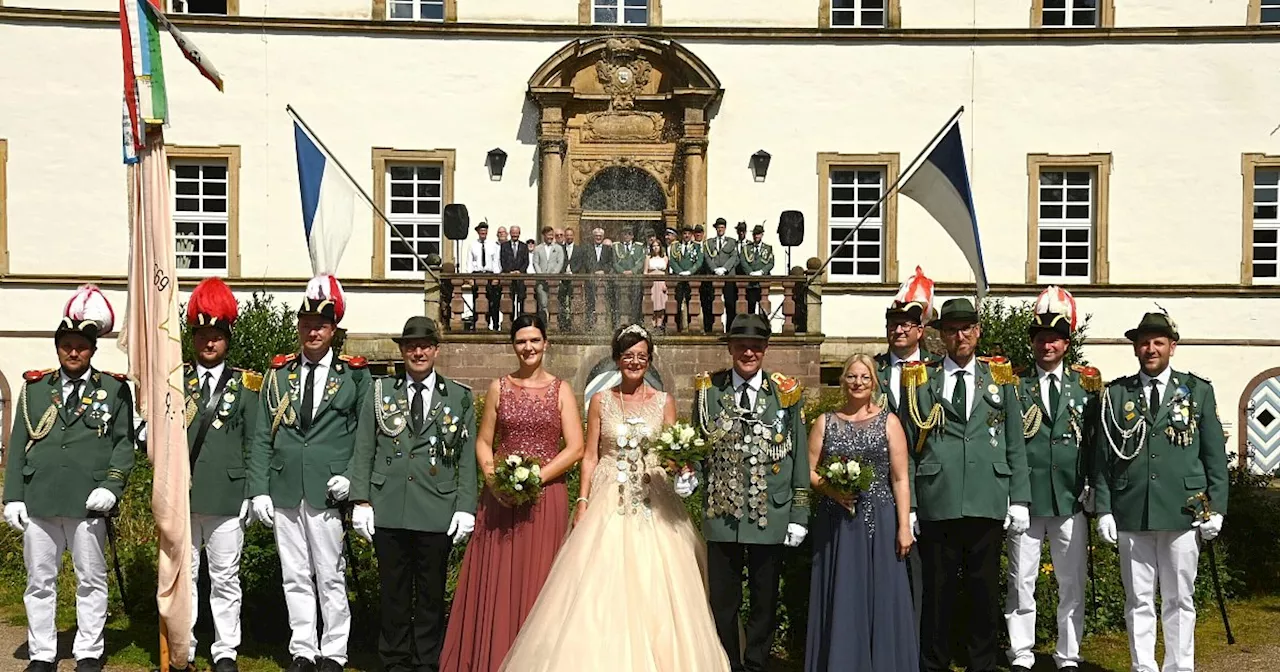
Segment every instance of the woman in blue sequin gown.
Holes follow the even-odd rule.
[[[860,670],[879,672],[914,672],[920,668],[905,558],[914,542],[909,523],[909,488],[906,439],[899,419],[871,402],[877,386],[874,361],[866,355],[856,355],[846,362],[841,386],[846,400],[841,409],[816,419],[809,438],[812,489],[820,495],[810,539],[814,542],[805,672]],[[875,475],[869,491],[850,499],[828,488],[815,470],[830,455],[858,457],[860,464],[872,466]]]

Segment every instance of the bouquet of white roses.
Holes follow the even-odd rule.
[[[539,463],[534,459],[523,455],[513,453],[499,460],[495,466],[494,481],[492,487],[505,499],[518,506],[536,501],[540,494],[542,486]]]
[[[688,423],[682,422],[676,422],[663,428],[654,440],[654,451],[661,461],[665,463],[674,463],[678,469],[690,466],[706,459],[709,453],[709,443],[699,435],[698,431]]]
[[[874,477],[874,472],[871,466],[862,464],[857,458],[831,455],[822,461],[817,471],[826,487],[841,494],[855,496],[861,492],[866,492],[870,486]],[[852,514],[853,508],[847,507]]]

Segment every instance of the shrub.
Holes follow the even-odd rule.
[[[1030,370],[1034,362],[1028,330],[1034,316],[1034,303],[1028,300],[1012,306],[1001,299],[988,298],[982,302],[980,313],[982,332],[978,345],[978,352],[983,355],[1008,357],[1016,373]],[[1083,355],[1083,346],[1091,316],[1086,315],[1078,323],[1065,359],[1066,365],[1088,364]]]

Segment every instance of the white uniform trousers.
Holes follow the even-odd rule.
[[[57,650],[57,628],[55,622],[57,595],[57,578],[63,552],[69,547],[77,580],[76,599],[77,629],[72,652],[76,659],[100,659],[104,652],[104,632],[108,598],[107,567],[104,554],[107,521],[102,518],[58,518],[31,518],[23,534],[23,554],[28,578],[24,596],[28,624],[28,642],[30,661],[55,662]]]
[[[1155,657],[1156,640],[1155,593],[1158,584],[1161,596],[1165,649],[1163,672],[1192,672],[1194,668],[1194,634],[1196,615],[1193,598],[1199,558],[1199,543],[1196,529],[1174,531],[1119,532],[1119,548],[1122,578],[1126,594],[1126,621],[1129,637],[1133,672],[1157,672]]]
[[[1055,664],[1060,668],[1064,665],[1081,665],[1080,649],[1084,622],[1084,593],[1087,566],[1088,525],[1084,514],[1060,517],[1031,517],[1028,532],[1008,538],[1008,589],[1005,610],[1005,617],[1010,639],[1009,659],[1011,664],[1033,668],[1036,621],[1035,586],[1041,567],[1041,549],[1046,537],[1049,542],[1054,575],[1058,584],[1057,641],[1054,656]]]
[[[194,661],[197,645],[194,629],[199,613],[198,586],[201,547],[207,552],[210,578],[210,606],[214,623],[216,638],[211,647],[211,659],[215,662],[224,658],[235,660],[241,639],[241,617],[242,594],[239,571],[244,535],[238,516],[219,516],[191,514],[192,543],[192,573],[191,592],[193,633],[190,640],[189,661]]]
[[[299,508],[275,509],[274,528],[282,569],[283,585],[292,633],[289,644],[289,655],[315,661],[322,656],[345,666],[350,625],[350,614],[345,579],[345,558],[343,554],[343,529],[338,509],[315,510],[304,499]],[[324,634],[318,638],[316,620],[316,599],[317,589]]]

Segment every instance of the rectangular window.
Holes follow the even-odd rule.
[[[419,259],[425,260],[429,255],[441,253],[444,166],[440,163],[420,164],[392,164],[387,166],[386,177],[387,183],[386,200],[383,206],[394,230],[388,232],[387,267],[388,272],[421,272],[426,269]]]
[[[1262,25],[1280,25],[1280,0],[1260,0],[1260,10],[1259,23]]]
[[[649,25],[649,0],[592,0],[592,23],[598,25],[627,25],[642,26]]]
[[[1093,28],[1102,26],[1101,15],[1102,10],[1100,6],[1104,0],[1042,0],[1041,17],[1041,26],[1048,28],[1080,27]]]
[[[210,159],[206,160],[179,159],[171,162],[171,191],[173,195],[173,220],[175,228],[176,268],[181,272],[196,275],[226,275],[229,269],[229,185],[227,160]]]
[[[1067,282],[1088,282],[1092,276],[1091,257],[1094,220],[1094,191],[1095,173],[1091,170],[1070,170],[1042,169],[1039,175],[1038,236],[1037,273],[1041,281],[1052,280]]]
[[[1273,283],[1280,279],[1277,254],[1280,249],[1280,177],[1280,166],[1272,166],[1254,169],[1252,215],[1252,249],[1253,253],[1252,276],[1255,282]]]
[[[220,15],[225,16],[229,14],[229,0],[171,0],[169,12],[177,14],[210,15]]]
[[[828,214],[829,248],[827,252],[832,255],[830,274],[832,282],[878,282],[882,279],[884,254],[883,237],[884,222],[882,208],[875,207],[885,188],[885,170],[880,167],[840,167],[831,169],[829,177],[829,210]],[[840,245],[862,218],[870,214],[845,245]]]
[[[443,22],[445,18],[445,0],[387,0],[387,16],[388,20],[422,21]]]
[[[831,7],[830,26],[836,27],[883,28],[887,26],[887,6],[888,0],[831,0]]]

